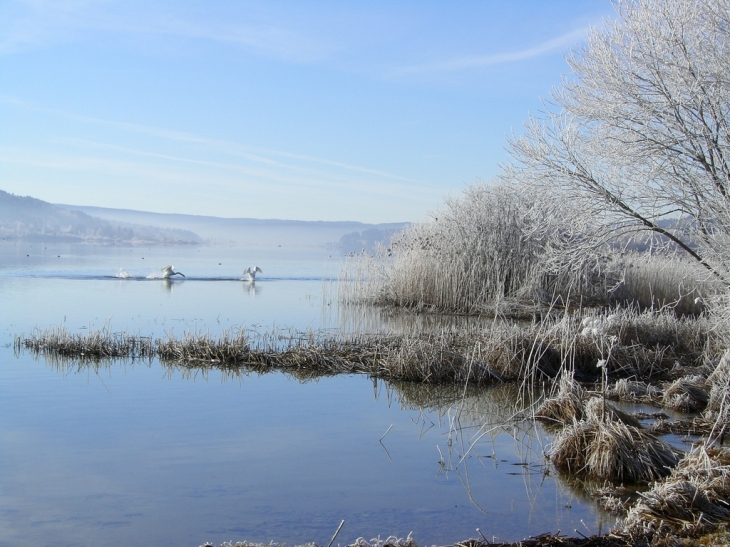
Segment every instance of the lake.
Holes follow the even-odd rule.
[[[191,545],[237,541],[328,544],[341,521],[346,521],[334,545],[352,543],[354,539],[412,535],[419,545],[448,544],[483,534],[489,539],[513,540],[549,531],[596,533],[608,529],[614,520],[553,474],[545,474],[542,455],[550,438],[538,427],[511,419],[515,396],[510,385],[481,390],[386,383],[360,375],[303,379],[284,374],[191,372],[152,361],[116,361],[92,366],[13,353],[13,337],[40,328],[63,326],[74,333],[99,328],[154,336],[244,328],[259,332],[320,330],[378,330],[425,320],[379,316],[376,310],[352,312],[338,306],[336,281],[340,260],[335,251],[319,248],[151,247],[64,245],[35,242],[1,242],[0,249],[0,545]],[[155,278],[168,263],[187,276],[173,281]],[[255,283],[241,281],[243,269],[257,265],[263,269]]]

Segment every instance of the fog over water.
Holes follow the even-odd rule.
[[[363,317],[338,307],[336,279],[341,262],[337,253],[325,248],[52,245],[47,243],[5,242],[0,249],[0,544],[190,545],[237,540],[327,544],[342,519],[346,521],[335,544],[366,537],[413,534],[419,545],[445,544],[477,536],[476,527],[489,538],[516,539],[548,531],[604,531],[612,521],[555,476],[544,474],[542,451],[550,439],[524,422],[510,420],[515,396],[509,386],[483,390],[384,383],[360,375],[310,379],[284,374],[197,372],[152,361],[118,361],[88,364],[13,353],[13,337],[40,328],[64,326],[73,333],[102,328],[154,336],[244,328],[256,331],[324,329],[371,330],[386,328],[375,311]],[[186,278],[154,279],[168,263]],[[244,268],[257,265],[263,270],[253,283],[242,280]],[[130,278],[117,277],[122,269]]]

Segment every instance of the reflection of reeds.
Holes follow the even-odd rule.
[[[483,425],[488,422],[502,424],[507,424],[522,408],[517,406],[520,401],[519,387],[512,383],[506,383],[487,387],[469,386],[465,390],[463,386],[453,384],[439,385],[398,381],[388,382],[388,388],[392,390],[402,408],[416,410],[430,410],[442,414],[449,408],[458,407],[462,414],[471,425]]]

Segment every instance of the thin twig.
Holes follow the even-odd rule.
[[[329,543],[327,547],[331,547],[333,543],[343,526],[345,522],[345,520],[343,519],[337,529],[335,533]]]

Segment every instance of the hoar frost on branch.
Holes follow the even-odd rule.
[[[573,74],[553,93],[552,105],[544,116],[530,118],[523,135],[509,141],[513,162],[504,168],[503,178],[520,184],[541,203],[534,211],[539,231],[560,236],[553,243],[563,251],[565,261],[618,237],[652,235],[657,243],[681,249],[730,287],[730,0],[620,0],[614,3],[619,17],[590,32],[585,48],[567,58]]]

